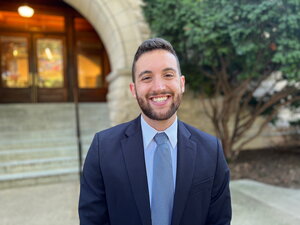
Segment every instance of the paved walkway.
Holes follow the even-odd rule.
[[[231,186],[233,210],[233,216],[232,225],[300,225],[300,189],[292,189],[277,187],[249,180],[240,180],[231,182]]]
[[[78,224],[77,207],[79,188],[78,182],[67,182],[57,184],[43,185],[39,186],[0,190],[0,225],[74,225]],[[231,187],[233,206],[233,218],[232,225],[300,225],[300,190],[281,188],[268,185],[249,180],[241,180],[231,182]]]

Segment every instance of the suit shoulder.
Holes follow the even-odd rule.
[[[202,131],[192,126],[185,123],[182,124],[185,128],[190,134],[190,140],[194,141],[197,145],[198,147],[197,149],[202,153],[200,154],[205,154],[209,155],[209,158],[215,159],[217,158],[219,154],[223,154],[222,144],[218,138],[212,135]]]
[[[214,141],[215,142],[217,138],[214,136],[198,129],[199,128],[196,128],[186,123],[182,122],[182,123],[185,127],[191,134],[194,137],[203,139],[208,140]]]
[[[104,138],[107,139],[112,139],[116,140],[121,138],[125,136],[141,130],[140,125],[140,116],[135,119],[131,121],[120,124],[104,130],[98,132],[95,136],[102,139]]]
[[[96,133],[96,136],[101,137],[115,137],[120,135],[124,133],[128,127],[129,126],[134,122],[132,121],[128,121],[130,122],[127,122],[120,124],[117,125],[103,130]]]

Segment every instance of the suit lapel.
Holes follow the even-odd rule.
[[[181,121],[178,121],[178,132],[177,165],[176,186],[174,199],[173,212],[172,221],[172,225],[179,225],[182,214],[185,207],[186,202],[191,185],[194,172],[195,161],[196,155],[196,143],[190,139],[191,134],[189,132]]]
[[[151,225],[151,216],[149,196],[146,171],[144,155],[143,147],[142,134],[140,123],[140,117],[130,125],[126,131],[126,137],[122,141],[122,146],[123,156],[125,161],[128,174],[132,190],[136,203],[143,225]]]

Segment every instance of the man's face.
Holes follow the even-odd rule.
[[[135,83],[131,83],[130,88],[133,95],[137,100],[140,107],[144,115],[153,120],[166,120],[176,115],[176,112],[180,104],[184,88],[185,81],[184,76],[180,76],[176,59],[174,55],[165,50],[152,50],[154,51],[147,52],[141,55],[137,61],[135,67]]]

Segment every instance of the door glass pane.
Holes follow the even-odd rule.
[[[101,58],[99,54],[87,51],[82,51],[77,54],[78,72],[79,84],[79,88],[98,88],[103,86],[103,81],[101,63]]]
[[[77,64],[78,82],[79,88],[99,88],[104,86],[104,81],[102,64],[103,60],[102,55],[104,49],[100,39],[97,34],[89,23],[89,22],[82,18],[75,18],[74,23],[76,33],[76,42],[77,60]]]
[[[63,53],[63,42],[61,39],[47,38],[38,38],[37,43],[38,77],[38,87],[45,88],[59,88],[63,87],[64,76],[63,75],[64,70]]]
[[[1,81],[3,87],[14,88],[24,88],[29,86],[29,80],[28,49],[28,45],[26,37],[0,36],[1,60],[1,75],[2,83]]]

